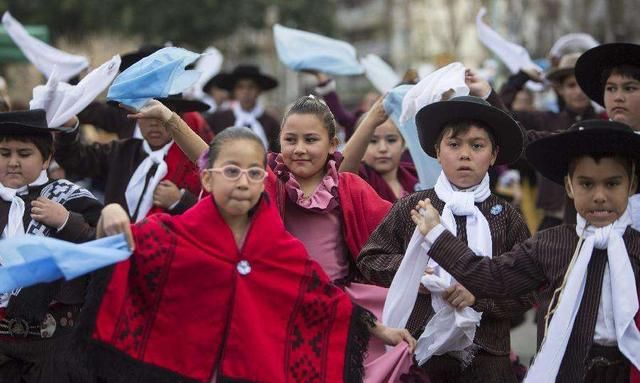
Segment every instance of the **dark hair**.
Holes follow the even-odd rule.
[[[32,132],[28,133],[4,134],[0,135],[0,142],[10,141],[29,142],[33,143],[42,156],[45,161],[53,154],[54,150],[53,137],[51,133],[47,132],[41,132],[35,133]]]
[[[289,116],[293,114],[310,114],[316,116],[323,124],[323,125],[327,130],[329,135],[329,139],[333,139],[336,135],[336,121],[332,112],[324,101],[314,96],[310,95],[308,96],[304,96],[297,99],[286,112],[282,122],[283,126]]]
[[[496,138],[492,130],[485,122],[477,120],[460,120],[458,121],[450,122],[445,125],[440,132],[437,138],[435,145],[436,152],[439,152],[439,147],[442,140],[447,133],[451,132],[451,137],[454,138],[461,134],[468,132],[471,127],[474,126],[483,129],[487,132],[489,138],[492,145],[492,152],[495,152],[497,148]]]
[[[219,155],[224,145],[232,141],[243,140],[253,141],[261,147],[264,153],[263,160],[263,165],[266,166],[266,150],[262,141],[251,129],[244,127],[228,127],[216,135],[209,146],[208,157],[208,167],[212,167]]]
[[[571,157],[568,164],[568,174],[570,178],[572,177],[576,167],[578,160],[584,158],[592,158],[597,164],[604,158],[609,158],[613,159],[623,166],[630,180],[632,177],[633,166],[635,162],[636,166],[636,173],[638,172],[637,165],[637,159],[623,156],[619,154],[613,153],[591,153],[589,154],[579,154]]]
[[[612,67],[611,67],[603,71],[600,81],[602,90],[605,87],[608,80],[611,75],[619,75],[626,78],[630,78],[635,80],[640,81],[640,67],[634,65],[624,64]]]

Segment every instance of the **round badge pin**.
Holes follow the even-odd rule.
[[[497,204],[492,207],[490,212],[491,212],[492,215],[496,215],[500,214],[503,210],[503,206],[501,204]]]

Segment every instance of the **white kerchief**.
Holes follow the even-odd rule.
[[[636,368],[640,368],[640,332],[635,324],[634,319],[639,307],[636,291],[636,283],[626,246],[622,237],[626,229],[631,223],[630,213],[628,208],[617,221],[605,227],[597,228],[587,225],[586,221],[578,214],[576,230],[578,236],[584,235],[584,242],[573,266],[567,271],[566,284],[563,289],[540,350],[524,382],[551,382],[555,381],[569,341],[574,324],[584,293],[588,268],[594,249],[606,249],[610,279],[610,288],[603,288],[601,292],[611,294],[616,337],[619,349]]]
[[[67,81],[78,74],[83,70],[88,67],[89,61],[85,57],[77,55],[73,55],[53,47],[36,38],[32,37],[20,23],[10,15],[8,11],[2,16],[2,23],[10,37],[21,50],[30,62],[42,73],[48,78],[51,76],[53,68],[57,66],[58,70],[58,75],[61,81]]]
[[[168,171],[167,165],[164,159],[174,142],[173,140],[160,149],[153,151],[145,139],[143,142],[143,149],[148,155],[140,164],[133,174],[126,188],[125,195],[129,212],[132,216],[139,203],[140,206],[136,217],[131,217],[134,222],[138,222],[142,220],[152,207],[153,201],[153,194],[160,181],[167,175]],[[147,175],[154,164],[159,164],[155,173],[149,182],[146,190],[142,196]]]
[[[268,149],[269,145],[268,139],[263,127],[257,119],[264,114],[264,110],[262,106],[257,103],[254,109],[248,112],[242,109],[239,103],[234,103],[232,108],[235,118],[234,127],[249,127],[262,141],[266,149]]]
[[[455,237],[457,234],[457,226],[454,215],[466,217],[466,229],[468,246],[476,255],[492,257],[492,240],[491,233],[488,222],[485,217],[475,203],[480,203],[486,200],[491,194],[489,183],[489,177],[487,173],[480,184],[472,191],[455,191],[445,174],[441,172],[434,189],[439,199],[445,202],[441,222]],[[439,276],[451,281],[451,276],[443,269],[441,269],[435,261],[431,260],[429,266],[435,268]]]
[[[71,85],[60,80],[58,73],[59,70],[57,65],[46,84],[37,86],[33,90],[33,97],[29,104],[31,109],[45,109],[48,126],[53,127],[60,127],[72,117],[83,110],[101,93],[105,90],[117,75],[121,60],[117,54],[111,59],[92,71],[86,76],[76,85]]]
[[[383,311],[382,320],[385,325],[398,328],[404,328],[414,307],[419,288],[421,283],[431,292],[432,304],[435,314],[429,321],[424,331],[419,338],[415,353],[419,365],[423,364],[434,355],[441,355],[448,352],[461,351],[472,345],[476,330],[482,315],[469,307],[461,310],[457,310],[443,299],[442,295],[450,283],[446,280],[436,275],[423,275],[430,258],[425,254],[424,243],[424,237],[416,228],[400,265],[396,273],[388,292]]]
[[[6,187],[0,183],[0,198],[5,201],[11,202],[7,224],[2,234],[2,238],[10,238],[26,234],[25,233],[23,218],[25,211],[25,204],[23,199],[18,195],[26,193],[29,186],[39,186],[48,182],[48,178],[46,170],[42,170],[38,178],[33,182],[20,188],[16,189]]]

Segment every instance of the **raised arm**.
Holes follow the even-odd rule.
[[[375,103],[371,109],[362,120],[351,137],[347,142],[343,151],[343,160],[338,171],[345,172],[358,173],[360,168],[361,161],[365,154],[372,136],[374,135],[376,128],[387,120],[388,118],[383,106],[383,97]]]
[[[131,113],[126,116],[129,118],[136,119],[151,118],[160,119],[174,140],[191,161],[196,162],[204,151],[209,149],[209,145],[199,136],[193,131],[179,115],[173,112],[163,104],[156,100],[152,100],[139,111]]]

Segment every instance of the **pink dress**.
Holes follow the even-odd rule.
[[[291,173],[284,187],[288,196],[284,212],[284,220],[286,229],[303,243],[311,258],[318,262],[333,281],[345,280],[349,277],[350,257],[344,238],[344,231],[339,202],[337,198],[338,176],[335,160],[328,160],[327,173],[312,195],[305,199],[299,184]],[[406,343],[402,343],[386,354],[385,347],[380,340],[372,338],[369,344],[368,356],[365,362],[365,382],[370,383],[399,381],[399,376],[408,371],[412,363],[412,358],[408,352]],[[351,282],[345,284],[344,288],[354,302],[372,312],[377,318],[381,318],[388,289],[372,285]]]

